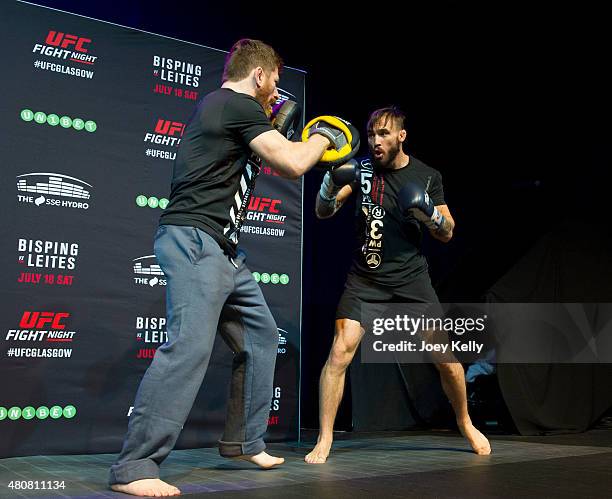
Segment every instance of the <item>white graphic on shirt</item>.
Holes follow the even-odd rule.
[[[248,206],[250,198],[254,189],[256,179],[260,171],[260,167],[254,162],[249,159],[240,180],[239,187],[234,196],[234,202],[229,211],[230,220],[224,229],[224,233],[234,244],[238,244],[238,238],[246,213],[246,207]]]

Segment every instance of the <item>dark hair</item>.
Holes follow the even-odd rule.
[[[234,44],[226,58],[222,80],[222,82],[231,81],[239,81],[245,78],[249,75],[250,71],[259,66],[263,68],[266,73],[270,73],[276,69],[281,70],[283,62],[278,53],[270,46],[259,40],[247,39],[241,39]]]
[[[378,109],[372,112],[368,120],[367,125],[367,130],[368,132],[372,131],[375,124],[382,121],[385,125],[390,118],[396,126],[397,124],[400,129],[404,129],[405,115],[397,106],[389,106],[382,108]]]

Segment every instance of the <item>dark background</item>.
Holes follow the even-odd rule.
[[[288,65],[308,71],[306,119],[322,114],[334,114],[350,120],[363,132],[367,116],[373,109],[391,104],[399,105],[407,114],[407,151],[443,173],[447,202],[457,223],[455,238],[447,245],[426,240],[432,279],[442,301],[476,301],[551,227],[566,224],[569,217],[578,236],[584,229],[579,220],[589,221],[609,233],[606,206],[610,162],[607,145],[610,112],[608,71],[610,38],[601,9],[584,4],[579,7],[503,2],[403,2],[401,7],[391,2],[373,2],[365,7],[329,2],[298,3],[302,11],[293,11],[294,4],[275,2],[163,2],[156,0],[97,2],[39,0],[35,3],[225,50],[241,37],[259,38],[275,46]],[[302,350],[302,427],[317,427],[317,379],[333,337],[333,316],[348,267],[353,225],[352,206],[348,206],[330,221],[316,221],[312,211],[322,172],[311,172],[305,176],[304,225],[304,296]],[[350,429],[350,412],[346,397],[336,428]],[[368,152],[363,139],[361,153]]]

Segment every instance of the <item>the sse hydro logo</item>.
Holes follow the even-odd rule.
[[[141,344],[142,348],[139,348],[136,355],[136,359],[152,359],[158,347],[165,343],[168,338],[166,328],[166,317],[146,317],[140,316],[136,318],[136,340]]]
[[[8,408],[0,406],[0,421],[7,420],[17,421],[18,419],[29,420],[36,418],[39,420],[46,420],[47,418],[56,419],[64,418],[71,419],[75,417],[77,413],[76,407],[72,405],[68,405],[63,408],[57,405],[49,408],[45,406],[40,406],[36,408],[29,406],[22,408],[16,406]]]
[[[153,77],[157,80],[152,89],[154,93],[182,98],[195,101],[198,96],[198,92],[191,89],[198,88],[202,74],[202,66],[197,64],[170,58],[154,55],[153,58]]]
[[[277,328],[279,337],[277,354],[286,354],[287,350],[286,346],[287,344],[287,339],[288,331],[285,331],[287,330],[281,328]]]
[[[8,357],[52,358],[71,357],[72,349],[68,348],[48,348],[53,344],[73,343],[76,332],[68,329],[68,322],[71,314],[67,312],[47,311],[24,311],[19,324],[18,328],[8,330],[5,337],[5,341],[22,343],[27,342],[33,342],[41,345],[45,344],[46,348],[9,348],[6,353]]]
[[[90,199],[91,195],[89,190],[94,186],[79,179],[56,173],[29,173],[17,176],[18,201],[22,203],[33,204],[37,206],[48,206],[81,209],[85,210],[89,208],[89,203],[85,201]]]
[[[147,146],[145,150],[145,155],[149,157],[171,160],[173,161],[176,157],[176,150],[181,142],[181,138],[185,129],[185,124],[181,122],[162,119],[158,119],[156,123],[153,131],[146,132],[143,141]],[[166,149],[158,149],[154,146],[164,146]]]
[[[253,272],[252,274],[256,282],[266,284],[276,284],[287,285],[290,280],[289,276],[286,274],[271,273],[273,274],[265,273]]]
[[[138,285],[143,285],[153,287],[158,286],[164,286],[167,284],[165,275],[156,260],[155,255],[150,255],[133,259],[133,270],[135,275],[134,279],[134,283]]]
[[[40,69],[88,79],[92,79],[95,73],[93,69],[97,61],[98,57],[91,53],[91,49],[92,39],[85,36],[77,35],[54,30],[50,30],[46,36],[44,43],[36,43],[31,52],[41,57],[34,61],[34,67]]]
[[[55,127],[58,125],[66,129],[71,128],[78,131],[83,130],[92,133],[97,130],[97,125],[95,121],[91,120],[86,121],[80,118],[72,118],[66,115],[62,116],[53,113],[47,114],[41,111],[34,112],[29,109],[24,109],[20,112],[20,116],[23,121],[30,122],[34,122],[40,124],[46,124]]]
[[[160,198],[153,196],[148,197],[141,194],[136,197],[136,205],[141,208],[146,207],[153,208],[151,209],[159,208],[163,210],[168,206],[169,200],[166,198]]]
[[[17,242],[19,264],[28,268],[21,272],[17,280],[19,283],[36,285],[40,284],[69,286],[73,284],[74,275],[65,273],[65,271],[71,272],[75,270],[79,249],[78,243],[36,240],[21,238]],[[46,272],[47,270],[64,271],[60,273]]]
[[[277,227],[282,226],[286,223],[286,215],[282,214],[281,209],[282,201],[278,199],[254,196],[250,198],[247,209],[246,218],[247,222],[241,227],[241,232],[246,233],[278,237],[283,237],[286,229]]]

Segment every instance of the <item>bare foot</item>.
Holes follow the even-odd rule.
[[[181,495],[181,493],[179,489],[159,479],[141,479],[125,484],[115,484],[111,485],[111,489],[115,491],[138,496],[145,496],[160,497]]]
[[[459,429],[462,435],[467,439],[471,446],[474,452],[479,455],[489,455],[491,452],[491,447],[489,442],[487,438],[470,422],[466,424],[459,424]]]
[[[313,464],[321,464],[325,463],[329,454],[331,449],[332,441],[319,439],[315,447],[310,453],[306,455],[304,459],[306,463]]]
[[[256,455],[246,455],[238,456],[236,459],[244,460],[252,463],[258,466],[263,469],[269,469],[284,463],[284,458],[275,457],[268,454],[264,451],[263,451]]]

